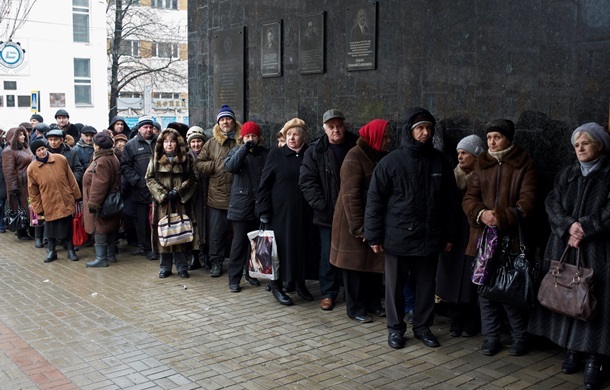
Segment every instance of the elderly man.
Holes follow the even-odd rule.
[[[318,226],[319,230],[321,249],[320,255],[319,278],[322,299],[320,304],[321,310],[332,310],[340,289],[340,273],[329,262],[331,238],[331,229],[335,205],[339,191],[340,181],[339,175],[341,166],[348,151],[355,146],[358,138],[355,134],[345,131],[345,115],[337,109],[331,109],[323,114],[323,126],[325,134],[313,142],[310,147],[306,150],[300,172],[299,186],[305,198],[314,211],[314,223]],[[297,293],[308,295],[313,299],[304,286],[297,286]]]
[[[220,277],[222,273],[222,267],[225,256],[229,226],[227,214],[232,183],[232,174],[224,169],[225,160],[229,152],[236,144],[236,139],[240,138],[241,124],[236,121],[235,112],[228,106],[223,104],[217,116],[217,123],[213,129],[213,137],[206,142],[196,160],[195,167],[198,172],[209,177],[208,196],[207,203],[208,207],[209,245],[209,261],[213,264],[209,274],[213,277]]]
[[[78,141],[80,137],[80,133],[78,129],[74,124],[70,123],[69,117],[69,113],[64,109],[60,109],[56,112],[55,116],[57,127],[62,130],[65,134],[70,135],[74,139],[74,143]]]
[[[404,321],[405,305],[403,290],[410,272],[414,283],[415,295],[415,306],[413,320],[413,334],[428,347],[439,347],[439,342],[430,330],[434,317],[435,279],[438,257],[442,250],[450,251],[453,239],[450,235],[457,207],[456,185],[452,168],[441,152],[433,148],[432,139],[434,135],[435,118],[425,109],[416,107],[407,112],[400,148],[393,151],[379,162],[374,171],[368,193],[365,214],[365,236],[375,253],[385,252],[385,299],[389,347],[396,349],[403,348],[405,344],[404,335],[407,326]]]
[[[138,121],[138,133],[135,137],[128,141],[124,148],[120,163],[122,176],[129,183],[129,188],[124,195],[132,198],[128,200],[124,202],[132,202],[135,209],[135,217],[134,222],[139,248],[137,251],[132,253],[132,255],[144,255],[150,260],[154,260],[158,259],[158,255],[152,251],[150,226],[148,222],[148,218],[149,206],[152,201],[151,195],[145,181],[145,174],[156,144],[156,137],[153,131],[153,119],[149,116],[141,116]]]

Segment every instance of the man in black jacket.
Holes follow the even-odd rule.
[[[455,218],[457,203],[456,185],[452,168],[441,152],[433,148],[432,140],[434,133],[435,119],[427,110],[416,107],[407,112],[400,148],[392,152],[378,163],[374,171],[367,197],[365,216],[365,236],[375,253],[385,251],[385,300],[389,346],[396,349],[403,348],[405,344],[403,336],[406,330],[404,319],[404,309],[405,303],[403,291],[407,278],[411,272],[416,296],[413,320],[413,334],[428,347],[439,347],[439,342],[430,330],[434,317],[435,280],[438,256],[442,250],[450,251],[452,246],[451,227]]]
[[[146,171],[155,147],[157,137],[153,134],[153,119],[149,116],[141,116],[138,121],[138,133],[135,137],[128,141],[124,148],[120,164],[122,177],[129,183],[129,189],[126,196],[131,196],[131,200],[134,204],[136,217],[134,223],[139,246],[139,250],[131,254],[133,255],[144,255],[150,260],[154,260],[158,259],[158,255],[152,251],[151,244],[151,233],[148,218],[149,206],[152,201],[151,195],[145,181]]]
[[[342,112],[336,109],[331,109],[323,114],[323,126],[325,134],[311,144],[305,153],[300,171],[299,186],[305,198],[314,211],[314,224],[318,226],[320,234],[321,246],[319,274],[320,289],[322,297],[320,305],[322,310],[332,310],[340,289],[340,274],[329,260],[330,253],[331,231],[334,209],[338,196],[340,184],[340,169],[347,152],[355,145],[358,138],[355,134],[345,131],[344,121],[345,117]],[[303,286],[297,286],[297,291],[307,292]]]

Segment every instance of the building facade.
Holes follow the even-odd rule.
[[[54,114],[59,109],[66,109],[69,113],[71,122],[88,124],[98,128],[104,128],[107,122],[108,102],[106,44],[106,5],[104,1],[86,0],[36,1],[24,23],[16,32],[11,41],[4,37],[0,38],[3,42],[0,47],[0,127],[6,130],[28,120],[33,113],[40,113],[47,124],[55,123]],[[14,1],[14,5],[20,2]]]
[[[133,126],[137,121],[137,117],[146,113],[151,116],[164,127],[169,123],[176,121],[188,124],[188,94],[187,59],[188,55],[187,36],[187,0],[123,0],[122,38],[119,49],[117,82],[121,87],[116,100],[117,114],[124,117],[129,126]],[[112,84],[112,62],[113,34],[116,29],[115,21],[116,16],[114,7],[111,3],[108,14],[109,79]],[[129,81],[135,74],[139,77]]]

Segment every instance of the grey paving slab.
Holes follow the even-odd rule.
[[[561,354],[558,348],[534,350],[524,357],[511,357],[504,351],[494,357],[485,357],[478,351],[482,338],[449,338],[447,319],[438,315],[433,329],[443,346],[436,349],[426,348],[408,332],[407,347],[396,352],[387,346],[385,322],[377,317],[372,324],[359,325],[347,318],[343,301],[331,312],[320,311],[317,301],[305,302],[294,296],[295,306],[281,307],[265,289],[242,284],[243,290],[238,294],[229,292],[226,276],[212,279],[204,270],[192,271],[190,279],[181,279],[174,275],[166,279],[158,279],[158,262],[120,252],[117,263],[103,269],[87,269],[83,264],[95,256],[91,248],[80,248],[81,261],[71,262],[65,258],[65,251],[60,251],[58,261],[43,264],[44,250],[34,248],[32,242],[18,241],[10,232],[0,235],[0,321],[74,385],[83,389],[253,389],[442,389],[461,388],[466,389],[579,388],[582,383],[582,374],[567,376],[560,373]],[[23,368],[0,348],[0,381],[4,390],[37,388]],[[314,294],[319,293],[316,281],[307,283]]]

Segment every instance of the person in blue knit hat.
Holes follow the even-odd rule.
[[[236,145],[236,141],[241,135],[241,124],[236,119],[234,111],[227,105],[223,105],[217,115],[217,122],[213,129],[213,137],[205,143],[196,160],[195,169],[201,174],[209,177],[208,197],[207,201],[208,211],[208,223],[215,228],[209,230],[209,260],[213,266],[209,273],[213,277],[220,277],[222,273],[222,268],[225,252],[229,222],[227,218],[227,214],[232,183],[232,174],[224,169],[224,162],[230,150]]]

